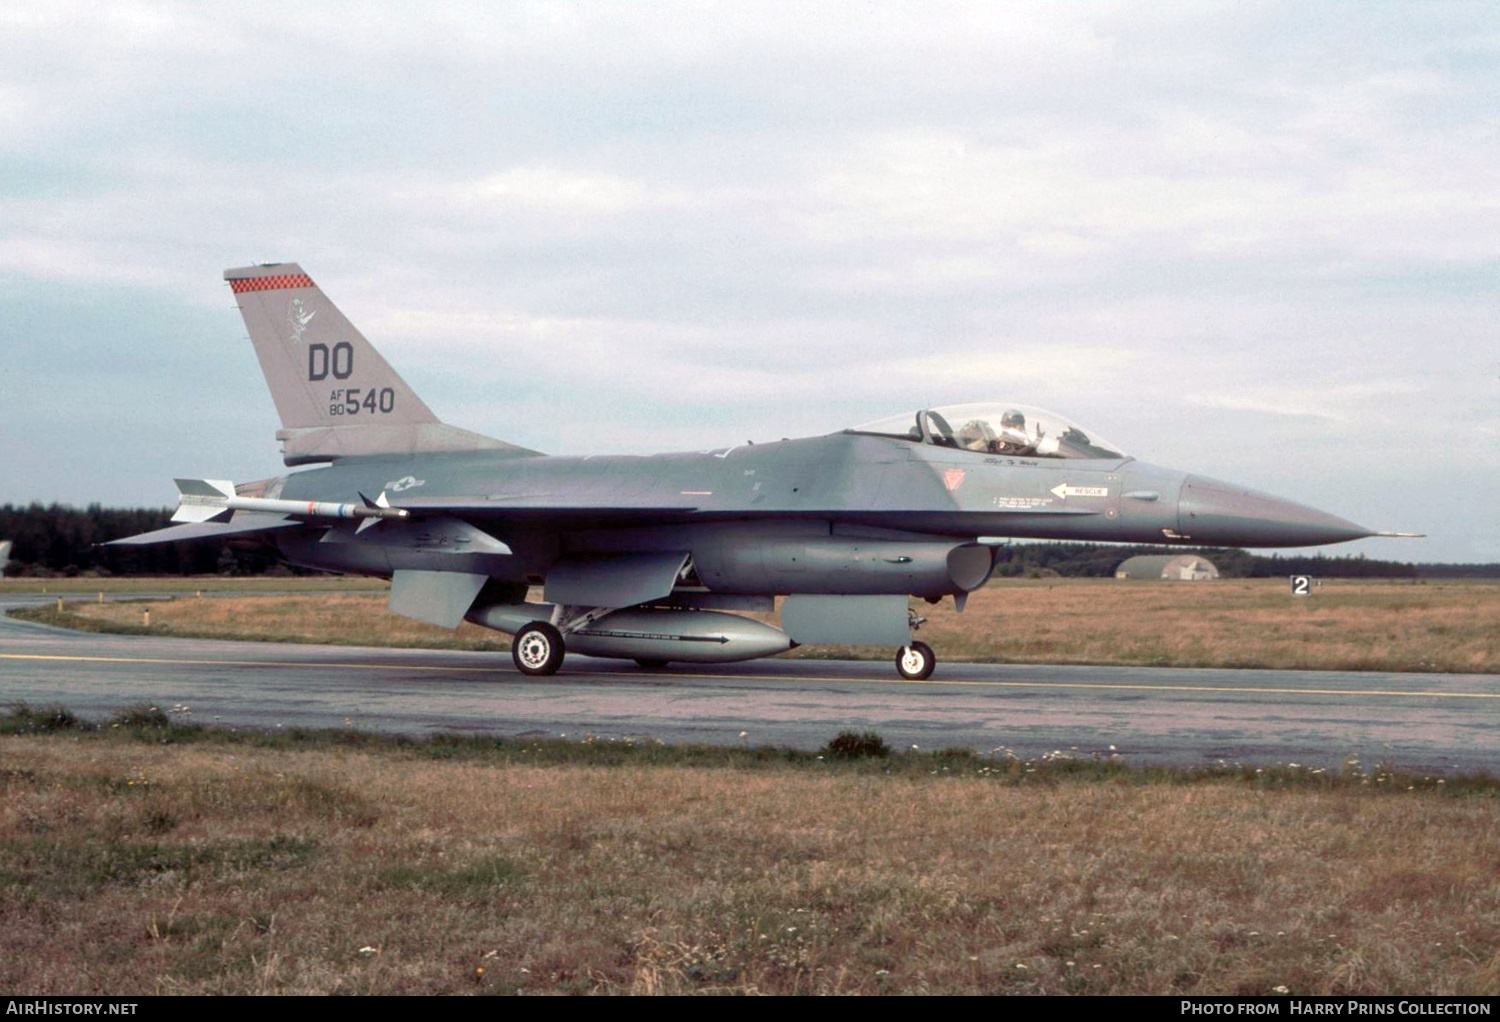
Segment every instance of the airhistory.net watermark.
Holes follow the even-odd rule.
[[[128,1001],[98,1001],[52,1000],[36,998],[20,998],[6,1000],[5,1015],[135,1015],[138,1002]]]

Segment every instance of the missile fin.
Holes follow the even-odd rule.
[[[226,504],[235,493],[233,482],[225,480],[179,479],[174,480],[179,491],[179,506],[170,520],[181,523],[226,522],[232,518],[233,512]]]

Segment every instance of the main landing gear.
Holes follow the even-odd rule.
[[[562,663],[565,651],[563,638],[558,629],[548,622],[536,621],[526,625],[515,633],[512,642],[512,657],[517,670],[524,674],[534,676],[549,676],[555,674]]]

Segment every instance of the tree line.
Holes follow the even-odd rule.
[[[0,540],[13,543],[4,572],[6,576],[262,574],[277,567],[276,553],[256,540],[208,541],[133,547],[104,547],[109,541],[159,529],[170,525],[171,509],[111,509],[95,503],[81,509],[66,505],[33,503],[28,505],[0,504]]]

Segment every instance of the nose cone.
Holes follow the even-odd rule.
[[[1261,547],[1289,547],[1322,545],[1364,538],[1375,534],[1372,530],[1319,510],[1231,484],[1200,476],[1188,475],[1181,488],[1178,508],[1179,531],[1194,542],[1210,545]]]

